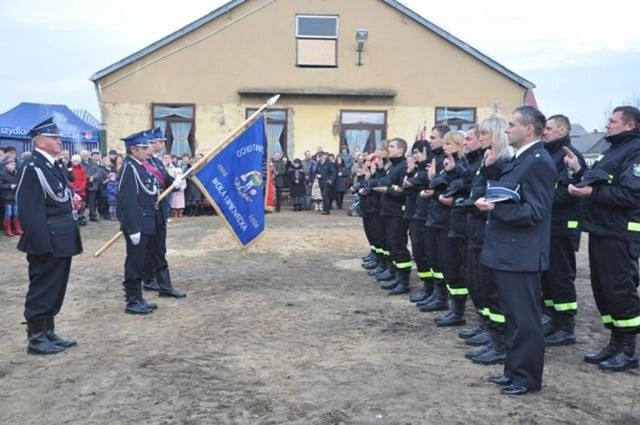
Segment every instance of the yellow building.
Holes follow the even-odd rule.
[[[465,128],[496,112],[506,117],[511,110],[531,98],[534,85],[396,1],[388,0],[233,0],[209,14],[92,76],[107,132],[109,148],[121,149],[120,137],[153,126],[163,127],[168,138],[167,149],[173,153],[205,152],[214,147],[252,112],[274,94],[282,94],[280,100],[268,114],[269,153],[280,150],[292,158],[302,156],[305,150],[315,151],[318,146],[336,154],[341,143],[370,152],[381,138],[402,137],[412,143],[420,127],[446,122],[454,128]]]

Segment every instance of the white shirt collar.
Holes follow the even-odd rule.
[[[56,159],[48,153],[39,148],[35,148],[35,150],[45,157],[52,165],[55,164]]]
[[[515,158],[517,158],[528,149],[534,145],[535,144],[539,142],[539,140],[536,140],[532,142],[520,147],[516,152],[515,154]]]

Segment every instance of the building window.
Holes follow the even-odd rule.
[[[342,110],[340,115],[341,133],[341,144],[347,145],[351,154],[357,149],[364,153],[373,153],[379,146],[381,140],[386,138],[387,126],[387,115],[386,111],[358,111]]]
[[[165,144],[166,152],[179,157],[186,153],[191,157],[195,151],[195,140],[194,136],[195,132],[195,104],[152,104],[153,117],[153,127],[160,127],[163,131],[167,140]]]
[[[296,15],[296,34],[297,66],[302,67],[337,67],[338,17],[329,15]]]
[[[436,113],[435,120],[436,124],[447,124],[453,131],[458,130],[466,131],[470,127],[476,123],[476,108],[470,107],[436,107]]]
[[[288,157],[288,111],[285,109],[269,109],[266,113],[266,132],[268,144],[268,151],[267,149],[268,158],[272,157],[274,153],[278,152]],[[249,108],[245,110],[247,118],[258,110],[255,108]]]

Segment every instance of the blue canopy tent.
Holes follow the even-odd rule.
[[[99,141],[100,129],[84,121],[64,105],[57,105],[30,103],[23,103],[0,115],[0,148],[8,146],[14,146],[19,156],[22,152],[32,150],[32,143],[28,135],[29,130],[39,123],[52,116],[62,133],[61,138],[65,149],[72,154],[84,149],[89,150],[99,149]]]

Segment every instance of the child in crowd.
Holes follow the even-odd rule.
[[[322,209],[321,205],[322,203],[322,194],[319,181],[319,177],[316,177],[316,178],[313,183],[311,191],[311,196],[313,203],[314,201],[315,206],[314,210],[317,211],[321,211]]]
[[[117,200],[118,184],[116,179],[116,175],[113,171],[108,174],[108,180],[105,187],[107,194],[107,201],[109,208],[109,219],[112,221],[117,221],[116,209],[117,205]]]

